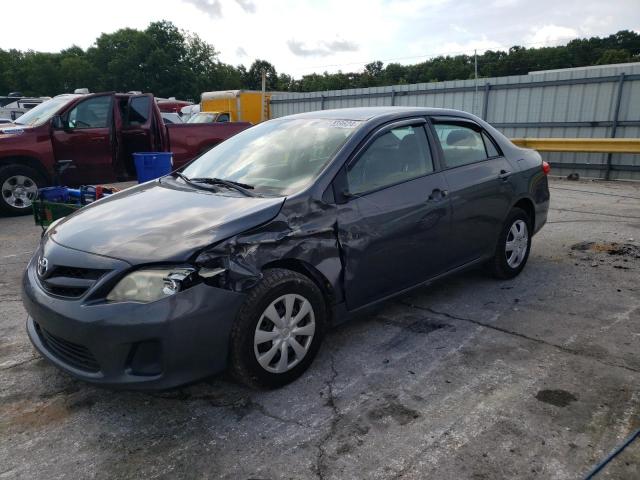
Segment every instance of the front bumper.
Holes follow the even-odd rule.
[[[92,299],[90,292],[78,299],[60,298],[44,290],[36,272],[37,253],[31,261],[23,278],[23,302],[28,313],[27,330],[30,340],[38,351],[53,364],[79,379],[106,386],[139,389],[166,389],[201,379],[219,372],[226,368],[230,330],[238,309],[244,298],[244,294],[200,284],[167,298],[147,304],[133,303],[106,303]],[[53,244],[46,253],[50,262],[64,257],[65,264],[75,263],[80,267],[88,262],[113,262],[109,259],[69,249]]]

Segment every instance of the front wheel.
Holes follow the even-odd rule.
[[[0,167],[0,215],[23,215],[32,213],[32,205],[37,196],[39,187],[43,186],[44,182],[38,172],[31,168],[23,165],[14,164]]]
[[[302,274],[284,269],[272,269],[266,271],[260,283],[251,290],[236,319],[231,336],[231,366],[234,376],[242,382],[251,386],[274,388],[285,385],[298,377],[309,367],[321,344],[325,327],[326,309],[324,298],[315,283]]]
[[[515,207],[511,211],[502,229],[493,258],[487,265],[492,275],[497,278],[502,279],[509,279],[518,275],[522,270],[526,264],[530,252],[531,244],[531,220],[525,211],[519,208]]]

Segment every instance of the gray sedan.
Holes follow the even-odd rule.
[[[230,366],[237,378],[248,384],[273,387],[292,381],[308,368],[321,345],[325,329],[385,300],[458,271],[480,265],[495,277],[506,279],[518,275],[526,265],[533,235],[545,224],[549,205],[548,166],[535,151],[519,148],[480,118],[455,110],[389,107],[320,111],[280,118],[259,124],[218,145],[181,170],[91,204],[49,228],[25,273],[23,284],[29,338],[45,358],[72,375],[97,384],[135,388],[167,388],[204,378]]]

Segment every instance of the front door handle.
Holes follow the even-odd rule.
[[[503,169],[504,170],[501,170],[499,175],[498,178],[504,181],[508,179],[512,172],[508,171]]]
[[[448,191],[446,189],[440,190],[442,189],[435,188],[431,193],[428,198],[428,201],[437,202],[443,200],[448,195]]]

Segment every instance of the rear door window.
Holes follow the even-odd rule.
[[[138,126],[146,124],[149,118],[150,113],[151,97],[146,96],[132,97],[129,103],[127,124],[131,126]]]
[[[481,131],[462,124],[448,123],[434,123],[434,128],[441,145],[446,167],[452,168],[473,163],[484,160],[492,156],[497,156],[497,150],[491,143],[493,150],[491,155],[489,155]]]

